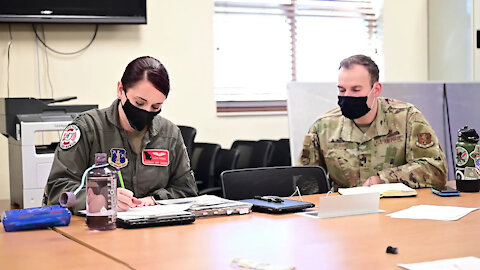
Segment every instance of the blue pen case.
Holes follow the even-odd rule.
[[[11,210],[5,211],[2,216],[2,222],[6,232],[10,232],[37,229],[41,229],[54,226],[65,226],[69,225],[71,217],[71,212],[66,208],[58,205],[32,208]]]

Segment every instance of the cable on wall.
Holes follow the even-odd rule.
[[[54,90],[50,74],[49,63],[47,47],[44,46],[44,51],[46,67],[47,79],[48,82],[51,90],[51,98],[54,98]],[[42,24],[41,28],[43,40],[46,42],[46,37],[43,25]]]
[[[37,83],[38,97],[41,98],[42,98],[41,84],[40,65],[40,61],[38,40],[39,39],[35,38],[35,52],[37,68]]]
[[[454,149],[452,143],[452,135],[450,121],[449,109],[448,102],[447,92],[446,88],[446,84],[444,82],[443,87],[443,96],[445,107],[446,113],[446,117],[448,129],[449,141],[450,151],[453,168],[453,172],[455,172],[455,168],[456,160],[454,156],[453,149]]]
[[[8,43],[7,52],[7,97],[10,97],[10,53],[13,42],[13,38],[11,28],[11,24],[8,24],[9,36],[10,39]]]
[[[55,53],[62,55],[71,55],[79,53],[85,50],[91,46],[96,37],[98,32],[99,26],[97,23],[95,26],[94,34],[88,44],[84,47],[78,50],[71,52],[62,52],[58,50],[54,49],[46,44],[46,41],[39,36],[36,28],[35,24],[32,24],[32,28],[35,34],[37,39],[49,50]],[[42,27],[42,32],[43,30],[43,25]]]

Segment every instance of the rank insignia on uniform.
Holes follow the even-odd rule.
[[[142,151],[142,162],[144,165],[161,166],[168,166],[169,164],[169,152],[168,150],[158,149],[147,149]]]
[[[126,150],[122,148],[112,148],[110,151],[110,157],[108,157],[108,163],[114,167],[119,169],[120,168],[126,167],[128,164],[128,160],[126,157]]]
[[[418,138],[416,142],[416,145],[421,148],[427,148],[433,146],[432,138],[431,133],[419,133],[418,136]]]
[[[74,124],[69,124],[64,130],[61,136],[61,140],[59,143],[59,147],[64,150],[70,149],[72,147],[77,144],[81,136],[81,134],[80,130],[78,126]]]

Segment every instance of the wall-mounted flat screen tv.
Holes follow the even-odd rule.
[[[146,24],[146,0],[0,0],[0,22],[7,23],[77,23],[100,24]]]

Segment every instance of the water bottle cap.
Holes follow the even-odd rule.
[[[106,164],[108,160],[107,159],[107,155],[104,153],[96,153],[95,156],[95,164],[98,165]]]
[[[472,128],[468,128],[468,126],[464,126],[463,128],[458,131],[458,136],[459,140],[462,140],[467,142],[476,143],[479,141],[479,136],[476,131],[476,130]]]

